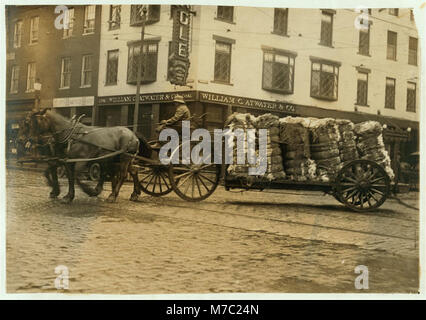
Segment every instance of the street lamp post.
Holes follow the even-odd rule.
[[[145,24],[147,9],[145,5],[143,5],[142,10],[142,23],[141,38],[139,56],[140,57],[137,69],[137,88],[135,100],[134,114],[133,121],[133,131],[136,132],[138,123],[139,108],[140,92],[141,78],[142,64],[144,59],[143,54],[144,37],[145,29]]]

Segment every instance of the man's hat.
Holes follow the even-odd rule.
[[[185,104],[185,102],[183,96],[179,95],[176,95],[173,100],[173,102],[175,102]]]

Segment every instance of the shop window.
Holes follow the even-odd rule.
[[[332,46],[333,32],[333,23],[334,13],[333,13],[328,10],[323,10],[322,12],[321,25],[321,30],[320,45],[328,46],[330,47]]]
[[[397,52],[397,34],[396,32],[388,31],[387,42],[387,59],[390,60],[396,60]]]
[[[407,101],[406,110],[409,112],[416,112],[416,83],[410,82],[408,82],[407,85]]]
[[[63,107],[61,108],[55,108],[54,111],[67,118],[71,118],[71,108],[69,107]]]
[[[109,25],[109,30],[115,30],[120,28],[121,18],[121,5],[110,5]]]
[[[62,58],[61,63],[61,73],[60,84],[60,88],[64,89],[66,88],[70,88],[71,76],[71,58],[69,57],[65,57],[67,58]]]
[[[18,48],[21,47],[22,35],[22,27],[23,23],[22,20],[20,20],[16,22],[14,26],[14,31],[13,46],[14,48]]]
[[[281,8],[275,8],[274,11],[274,29],[273,33],[286,36],[288,32],[288,8],[283,9]]]
[[[231,43],[222,42],[220,41],[216,41],[215,50],[214,78],[214,81],[226,83],[230,83],[230,79],[231,57]]]
[[[263,67],[262,88],[265,90],[274,91],[282,93],[293,93],[294,75],[295,54],[278,51],[264,51],[263,56]]]
[[[92,72],[93,62],[92,64],[93,56],[91,55],[84,55],[82,59],[82,63],[81,80],[81,87],[90,87],[92,83]]]
[[[63,34],[63,38],[68,38],[72,36],[74,27],[74,8],[70,8],[66,11],[65,12],[64,25]]]
[[[94,5],[86,5],[85,8],[84,17],[83,34],[87,34],[94,33],[95,29],[96,8],[96,6]]]
[[[31,92],[34,91],[34,85],[36,77],[36,63],[34,62],[30,62],[32,63],[28,63],[27,68],[27,83],[26,90],[27,92]]]
[[[127,83],[132,84],[136,84],[137,80],[137,71],[139,70],[138,65],[142,66],[141,67],[141,83],[148,83],[156,81],[157,70],[158,52],[158,41],[152,42],[144,41],[142,60],[142,63],[140,60],[140,42],[134,42],[129,45],[128,67],[127,76]]]
[[[367,106],[369,104],[367,103],[368,97],[368,73],[366,72],[359,71],[358,73],[357,86],[357,105],[363,106]]]
[[[217,9],[217,19],[220,20],[227,22],[233,22],[234,11],[234,7],[232,6],[218,6]]]
[[[37,15],[36,17],[32,17],[30,21],[30,38],[29,42],[30,44],[34,44],[38,43],[39,33],[39,18]]]
[[[389,8],[389,11],[388,11],[390,15],[397,16],[399,15],[399,9],[397,8]]]
[[[19,85],[19,77],[20,67],[16,65],[13,65],[11,69],[11,76],[10,89],[10,93],[18,93]]]
[[[393,78],[388,78],[387,76],[386,81],[385,100],[385,108],[391,109],[395,109],[395,86],[396,80]]]
[[[338,87],[339,69],[340,63],[330,62],[311,58],[312,62],[311,69],[311,96],[319,99],[332,100],[338,100]]]
[[[370,25],[368,22],[368,27],[366,28],[361,28],[359,32],[359,52],[357,53],[364,55],[369,55],[370,43]]]
[[[117,84],[118,63],[119,54],[119,50],[117,49],[115,50],[111,50],[107,52],[107,60],[106,81],[106,85],[112,85]]]
[[[220,105],[206,104],[205,106],[204,113],[208,114],[204,117],[204,127],[208,130],[210,131],[214,129],[223,128],[226,106]]]
[[[417,53],[418,43],[418,39],[413,37],[409,37],[409,51],[408,60],[408,64],[413,65],[417,65]]]
[[[145,24],[152,24],[159,21],[160,20],[161,6],[162,5],[149,5],[148,4]],[[142,24],[143,11],[142,10],[144,5],[131,5],[131,9],[130,26],[138,26]]]

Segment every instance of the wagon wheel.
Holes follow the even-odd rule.
[[[202,164],[198,165],[192,164],[190,165],[170,165],[169,170],[169,177],[174,190],[182,199],[189,201],[200,201],[205,199],[211,195],[215,190],[219,182],[220,176],[220,165],[212,164]]]
[[[170,181],[167,167],[160,165],[154,165],[150,166],[142,166],[138,173],[139,178],[140,186],[143,192],[152,196],[159,197],[170,193],[173,189]]]
[[[335,198],[346,206],[356,211],[362,212],[372,210],[382,205],[387,198],[390,192],[390,180],[383,167],[372,161],[359,159],[352,161],[345,165],[339,172],[336,178],[335,194]]]
[[[90,180],[94,181],[98,181],[100,179],[101,175],[101,168],[100,164],[95,162],[96,163],[92,163],[89,167],[89,176]]]

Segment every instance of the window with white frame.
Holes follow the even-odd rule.
[[[18,93],[19,85],[19,79],[20,67],[16,65],[13,65],[11,69],[11,76],[10,89],[10,93]]]
[[[392,31],[388,31],[387,40],[387,59],[390,60],[396,60],[397,54],[397,33]]]
[[[118,29],[120,28],[121,18],[121,5],[110,5],[110,9],[109,26],[109,30],[113,30]]]
[[[73,32],[74,24],[74,8],[69,8],[69,9],[65,11],[64,25],[63,34],[63,38],[67,38],[72,36]]]
[[[86,5],[85,8],[84,17],[83,34],[87,34],[94,33],[95,27],[96,7],[95,5]]]
[[[328,10],[322,10],[321,25],[320,44],[326,46],[332,46],[333,32],[333,23],[334,13]]]
[[[231,50],[233,44],[219,41],[216,41],[215,50],[214,76],[214,81],[226,83],[230,83],[231,59]]]
[[[34,85],[36,77],[36,63],[34,62],[30,62],[32,63],[28,63],[27,68],[27,80],[26,91],[29,92],[34,91]]]
[[[106,80],[106,84],[108,85],[112,85],[117,83],[118,64],[119,54],[119,50],[117,49],[115,50],[111,50],[107,52],[107,61]]]
[[[140,42],[135,42],[129,45],[128,67],[127,76],[127,83],[131,84],[135,84],[137,81],[137,73],[140,65],[141,77],[141,82],[146,83],[155,82],[157,73],[158,47],[158,41],[152,41],[150,42],[144,41],[142,61],[141,62],[140,47]]]
[[[293,93],[294,75],[295,53],[293,53],[275,50],[264,50],[263,57],[263,68],[262,87],[264,90],[275,91],[281,93]]]
[[[69,88],[70,88],[71,78],[71,58],[69,57],[63,57],[61,61],[61,69],[60,88],[64,89]]]
[[[385,108],[391,109],[395,109],[395,92],[396,80],[393,78],[391,78],[387,77],[386,80],[385,99]]]
[[[406,111],[411,112],[416,112],[416,83],[412,82],[407,82],[407,100]]]
[[[368,106],[368,72],[362,71],[358,71],[357,88],[357,103],[355,104],[362,106]]]
[[[357,53],[364,55],[369,55],[370,43],[370,23],[367,22],[368,26],[364,28],[364,27],[360,29],[359,34],[359,52]]]
[[[233,22],[234,11],[234,7],[232,6],[217,6],[217,19],[228,22]]]
[[[22,27],[23,23],[22,20],[20,20],[15,22],[14,29],[13,47],[16,48],[17,48],[21,47],[22,35]]]
[[[418,43],[418,39],[413,37],[409,37],[409,48],[408,63],[411,65],[417,65],[417,57]]]
[[[30,39],[29,43],[31,44],[35,44],[38,43],[39,35],[39,18],[37,15],[36,17],[32,17],[30,21]]]
[[[93,56],[91,55],[84,55],[82,59],[82,63],[81,80],[81,87],[90,87],[92,83],[92,60]]]
[[[275,8],[274,11],[274,29],[273,33],[281,35],[287,35],[288,27],[288,8]]]
[[[145,23],[148,24],[152,24],[159,21],[160,20],[161,6],[162,5],[148,5],[147,8],[146,19]],[[132,26],[138,26],[142,24],[143,10],[144,5],[131,5],[131,9],[130,24]]]
[[[338,100],[338,85],[339,71],[340,63],[319,59],[311,59],[312,63],[311,68],[311,96],[319,99],[332,100]]]

